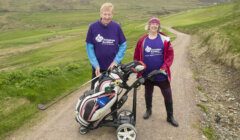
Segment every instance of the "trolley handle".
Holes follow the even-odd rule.
[[[166,76],[167,76],[167,72],[166,74],[165,70],[159,69],[161,70],[154,70],[150,73],[147,75],[146,79],[152,80],[151,79],[155,76],[161,74],[165,75]]]

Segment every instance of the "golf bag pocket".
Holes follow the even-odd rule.
[[[105,96],[101,97],[96,99],[98,100],[96,100],[99,107],[100,108],[104,107],[110,100],[110,97],[108,96]]]
[[[97,93],[91,94],[85,94],[79,98],[76,108],[76,118],[79,123],[85,126],[87,126],[92,122],[98,121],[99,120],[105,117],[111,110],[112,105],[117,101],[117,95],[115,92],[107,93],[104,91],[102,91]],[[86,95],[88,96],[85,96]]]

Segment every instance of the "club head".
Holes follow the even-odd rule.
[[[46,106],[42,104],[38,104],[38,109],[41,110],[45,110],[46,108]]]

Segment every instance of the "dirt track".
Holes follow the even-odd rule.
[[[136,126],[137,132],[137,140],[194,140],[203,139],[198,129],[199,116],[198,109],[195,104],[195,98],[194,91],[195,89],[191,71],[187,59],[187,46],[189,46],[191,42],[191,37],[188,35],[180,33],[174,30],[170,29],[173,33],[177,34],[177,39],[173,43],[175,54],[174,62],[172,68],[172,84],[174,107],[174,115],[180,126],[177,128],[173,127],[166,122],[166,113],[162,95],[159,89],[155,88],[153,104],[153,114],[149,120],[143,120],[142,116],[145,110],[145,104],[143,91],[143,87],[138,91],[137,108],[137,122]],[[85,135],[81,135],[78,131],[79,126],[74,119],[74,110],[76,102],[78,98],[86,88],[82,88],[53,106],[41,113],[42,119],[38,123],[33,126],[30,123],[24,126],[12,135],[7,138],[13,140],[116,140],[116,129],[104,127],[91,131]],[[128,108],[131,104],[131,96],[123,108]]]

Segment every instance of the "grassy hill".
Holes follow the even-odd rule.
[[[18,128],[37,113],[36,105],[39,103],[48,103],[60,96],[68,93],[78,88],[81,84],[90,79],[91,67],[86,56],[85,43],[86,32],[89,24],[99,18],[98,8],[104,0],[30,0],[0,0],[0,96],[0,139],[13,130]],[[144,27],[145,23],[150,16],[159,16],[163,14],[167,14],[191,8],[213,4],[205,1],[191,0],[184,0],[180,1],[172,0],[167,1],[159,0],[151,0],[147,1],[141,0],[135,0],[131,1],[123,0],[120,1],[112,0],[116,8],[114,19],[121,24],[128,41],[128,49],[124,61],[125,62],[132,60],[133,50],[138,37],[145,32]],[[178,17],[171,17],[163,22],[166,26],[171,21],[177,25],[182,21],[175,22]],[[201,19],[194,23],[201,23]],[[184,26],[189,24],[180,24]]]
[[[173,26],[179,30],[192,34],[197,34],[201,38],[202,42],[202,46],[207,46],[209,54],[211,54],[211,58],[215,59],[216,61],[220,62],[237,69],[240,69],[240,35],[239,37],[240,31],[240,3],[236,1],[236,3],[212,6],[212,7],[193,10],[190,10],[186,12],[173,15],[168,17],[164,19],[164,23]]]

